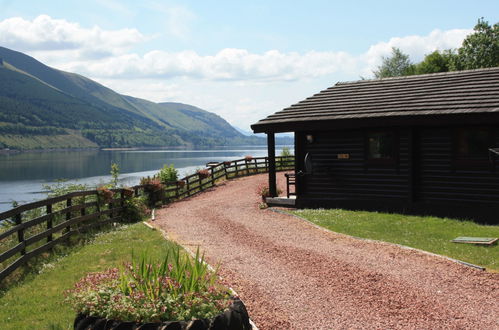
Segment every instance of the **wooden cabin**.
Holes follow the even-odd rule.
[[[296,207],[317,207],[359,209],[468,218],[499,224],[499,67],[495,68],[339,83],[281,111],[271,115],[251,126],[255,133],[267,133],[270,160],[275,156],[274,134],[280,132],[295,132]],[[270,163],[269,182],[271,193],[275,197],[275,166]]]

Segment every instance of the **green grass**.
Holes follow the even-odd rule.
[[[484,237],[499,237],[499,226],[492,226],[480,225],[470,221],[462,221],[448,218],[426,217],[359,211],[350,211],[337,209],[327,210],[322,209],[314,210],[302,210],[292,211],[291,213],[309,220],[318,225],[333,231],[359,237],[390,242],[412,247],[457,259],[482,266],[495,272],[499,271],[499,248],[498,244],[491,246],[481,246],[469,244],[458,244],[449,241],[459,236]]]
[[[97,235],[92,242],[84,246],[77,247],[68,255],[45,265],[40,273],[31,275],[26,278],[18,285],[10,288],[0,299],[0,317],[1,329],[72,329],[75,313],[63,302],[65,290],[72,288],[73,284],[87,273],[101,271],[113,267],[118,267],[126,260],[130,260],[132,251],[137,255],[147,250],[152,259],[161,258],[174,243],[165,240],[158,231],[151,230],[142,223],[120,227],[115,230]]]

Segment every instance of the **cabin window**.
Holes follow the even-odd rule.
[[[387,161],[389,160],[393,160],[394,156],[394,134],[391,132],[373,132],[367,134],[367,156],[368,160],[383,160]]]
[[[488,148],[490,148],[491,136],[490,130],[487,128],[465,128],[457,130],[456,155],[458,160],[488,160]]]

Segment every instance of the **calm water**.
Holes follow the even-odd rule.
[[[235,147],[204,150],[146,150],[108,151],[96,150],[74,151],[40,152],[0,155],[0,212],[10,209],[13,200],[21,204],[40,199],[46,198],[46,194],[43,190],[43,184],[53,184],[60,179],[66,179],[72,182],[82,183],[94,186],[100,183],[109,182],[110,178],[109,172],[111,163],[117,163],[120,167],[120,183],[124,185],[137,185],[141,177],[153,175],[165,164],[173,164],[179,171],[180,177],[193,172],[198,168],[204,167],[207,162],[216,161],[232,160],[249,155],[256,157],[267,156],[266,146],[250,146],[248,147]],[[276,155],[280,154],[282,148],[276,147]]]

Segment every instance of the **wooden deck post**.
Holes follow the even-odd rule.
[[[276,178],[276,173],[275,150],[275,134],[272,132],[268,132],[267,135],[268,152],[269,170],[269,192],[271,197],[276,197],[277,195]]]

